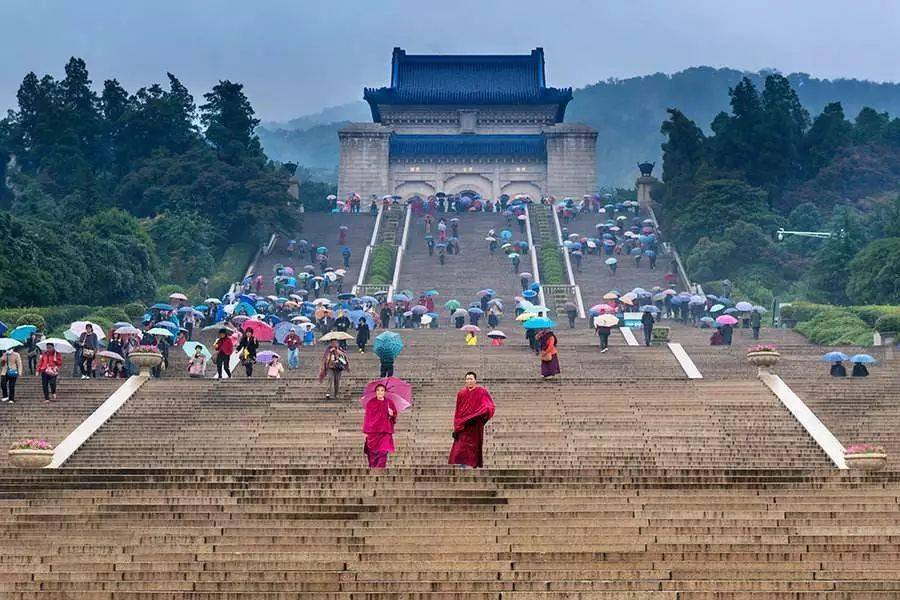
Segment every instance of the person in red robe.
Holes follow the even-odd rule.
[[[477,385],[477,375],[471,371],[466,374],[465,381],[465,387],[458,392],[456,402],[456,408],[454,418],[453,443],[448,460],[448,464],[464,467],[478,468],[483,467],[483,445],[484,427],[487,421],[493,417],[495,410],[495,405],[491,396],[485,388]]]
[[[362,430],[366,435],[364,450],[370,468],[386,468],[388,454],[395,451],[393,440],[394,425],[396,421],[398,411],[393,401],[386,398],[386,387],[380,383],[375,390],[375,397],[366,404]]]

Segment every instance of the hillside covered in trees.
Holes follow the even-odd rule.
[[[297,231],[301,214],[290,207],[287,189],[291,171],[268,161],[254,132],[258,122],[241,84],[222,80],[204,95],[199,108],[192,95],[172,73],[165,85],[153,84],[130,93],[113,78],[95,90],[84,61],[73,57],[66,66],[64,79],[27,73],[17,93],[18,107],[0,122],[0,195],[0,292],[5,307],[70,303],[100,305],[154,299],[158,282],[190,285],[202,277],[214,278],[215,264],[235,254],[236,248],[253,247],[274,230]],[[223,283],[210,280],[210,292]]]
[[[781,299],[803,299],[837,305],[900,304],[900,118],[866,106],[849,116],[840,101],[828,102],[815,117],[801,103],[799,95],[789,79],[773,73],[760,86],[745,77],[726,94],[731,110],[717,113],[705,129],[678,108],[670,108],[660,131],[664,135],[662,183],[654,192],[663,226],[682,252],[692,277],[714,289],[718,281],[729,277],[743,293],[760,302],[770,302],[774,294]],[[780,243],[774,234],[778,228],[832,233],[830,240],[788,236]]]
[[[765,79],[772,72],[762,71],[754,73],[725,68],[697,67],[669,75],[660,73],[632,78],[607,80],[576,90],[567,112],[567,120],[586,123],[598,129],[598,169],[601,186],[632,187],[635,176],[635,164],[641,160],[660,161],[663,139],[658,124],[666,119],[666,109],[675,106],[711,134],[708,126],[717,113],[728,109],[728,91],[745,77],[758,87],[762,87]],[[335,179],[339,153],[336,131],[347,121],[371,119],[367,105],[361,101],[331,108],[281,124],[271,123],[259,128],[258,134],[267,154],[274,160],[295,162],[314,170],[314,176],[330,180]],[[801,73],[786,76],[802,106],[812,114],[819,114],[829,102],[842,102],[845,114],[853,116],[866,106],[895,115],[900,114],[900,84],[852,80],[822,80]]]

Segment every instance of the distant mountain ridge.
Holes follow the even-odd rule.
[[[629,187],[633,184],[637,161],[648,160],[661,164],[661,145],[663,138],[659,129],[669,107],[676,107],[701,126],[706,127],[718,112],[728,109],[728,90],[746,76],[761,88],[764,78],[774,70],[753,72],[701,66],[670,74],[661,73],[624,79],[610,79],[577,89],[567,111],[566,121],[586,123],[598,129],[598,170],[600,185]],[[264,124],[258,132],[267,154],[275,160],[292,161],[318,169],[336,170],[339,157],[339,149],[336,132],[346,121],[369,121],[371,117],[367,103],[361,101],[327,108],[315,114],[302,116],[282,124]],[[900,116],[900,84],[848,79],[818,79],[804,73],[795,73],[787,76],[803,104],[814,118],[828,102],[840,101],[848,118],[854,118],[862,107],[867,106]]]

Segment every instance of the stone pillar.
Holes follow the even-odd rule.
[[[495,165],[493,172],[492,179],[492,200],[499,200],[501,193],[501,187],[500,180],[501,174],[499,165]]]
[[[547,183],[545,192],[558,198],[565,197],[580,198],[583,194],[595,193],[597,189],[596,154],[597,130],[582,124],[572,123],[561,123],[544,128],[543,132],[546,139],[547,163]]]
[[[364,200],[372,195],[380,197],[391,193],[389,177],[389,140],[392,129],[378,123],[352,123],[338,131],[340,143],[340,159],[338,189],[338,198],[343,199],[353,193],[359,193]]]
[[[642,207],[647,206],[651,203],[651,191],[654,185],[658,183],[658,180],[652,176],[652,170],[655,164],[645,162],[638,165],[641,172],[641,176],[637,178],[635,183],[636,187],[637,200]]]

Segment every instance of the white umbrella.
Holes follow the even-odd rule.
[[[187,301],[188,299],[186,295],[182,293],[178,292],[177,292],[170,294],[169,297],[172,300],[178,300]]]
[[[104,339],[105,335],[102,328],[98,325],[89,321],[74,321],[70,327],[71,331],[80,337],[85,331],[87,325],[91,325],[94,333],[98,336],[98,339]]]
[[[203,302],[206,304],[220,304],[221,302],[222,301],[216,298],[208,298]]]
[[[10,338],[0,338],[0,351],[5,351],[22,345],[22,343],[17,340]]]
[[[47,344],[52,344],[58,352],[65,354],[75,353],[75,348],[67,341],[60,338],[47,338],[36,344],[43,351],[47,351]]]
[[[314,306],[315,305],[327,305],[332,304],[330,300],[326,298],[319,298],[313,301]]]

